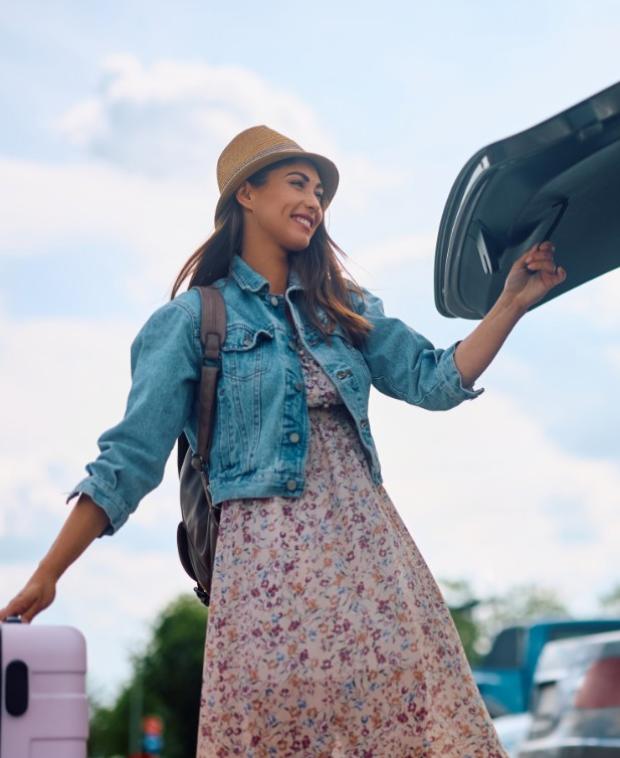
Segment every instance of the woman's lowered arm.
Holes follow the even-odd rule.
[[[106,513],[86,494],[82,494],[66,519],[56,539],[24,587],[8,604],[5,608],[0,609],[0,621],[11,615],[21,615],[23,621],[30,622],[34,616],[49,606],[54,599],[57,581],[65,571],[107,527],[109,523]]]
[[[123,419],[100,435],[98,442],[100,453],[96,460],[86,464],[88,475],[75,485],[66,502],[80,495],[53,544],[24,587],[0,612],[0,620],[9,615],[19,614],[27,622],[51,604],[55,596],[58,578],[82,554],[95,538],[118,530],[146,494],[156,487],[162,479],[166,460],[189,415],[200,368],[201,350],[195,319],[187,307],[187,295],[157,309],[144,324],[131,346],[131,366],[132,382]]]
[[[470,335],[458,344],[455,352],[454,359],[465,387],[470,387],[489,365],[501,347],[513,327],[532,305],[541,299],[554,287],[566,280],[566,271],[555,264],[553,256],[554,248],[551,242],[546,241],[529,249],[514,263],[509,273],[502,293],[488,313]]]

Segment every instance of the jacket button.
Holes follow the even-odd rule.
[[[340,379],[342,379],[347,377],[351,375],[351,371],[348,369],[343,369],[345,370],[340,370],[336,372],[336,376]]]
[[[300,440],[300,436],[297,432],[293,432],[289,434],[289,440],[293,443],[298,443]]]
[[[368,419],[364,418],[363,417],[360,421],[360,427],[364,428],[364,429],[368,427]]]
[[[288,490],[292,491],[296,489],[297,485],[297,484],[296,480],[288,480],[286,486]]]
[[[300,381],[296,381],[294,385],[295,390],[299,392],[302,391],[303,387],[304,387],[304,383]]]
[[[270,300],[273,307],[277,306],[279,303],[278,297],[272,296]]]
[[[290,339],[288,343],[288,346],[290,349],[295,351],[297,348],[297,343],[295,339]]]

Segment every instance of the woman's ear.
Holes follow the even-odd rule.
[[[245,208],[252,209],[253,189],[251,184],[247,180],[236,190],[235,196],[240,205]]]

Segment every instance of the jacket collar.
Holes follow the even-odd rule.
[[[254,269],[238,254],[234,254],[231,261],[230,270],[231,274],[241,289],[257,293],[264,289],[268,292],[269,286],[269,281]],[[303,289],[299,275],[292,267],[289,271],[287,291],[294,289]]]

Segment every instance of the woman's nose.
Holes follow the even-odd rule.
[[[315,215],[319,216],[321,212],[322,208],[319,198],[313,196],[306,201],[307,206],[314,211]]]

